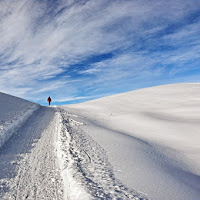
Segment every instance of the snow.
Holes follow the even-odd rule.
[[[123,199],[144,200],[148,199],[161,200],[178,200],[199,199],[200,193],[200,95],[200,83],[194,84],[178,84],[153,87],[103,98],[80,104],[52,107],[46,107],[12,96],[0,93],[0,173],[0,199],[4,200],[13,199],[19,200],[24,199],[42,199],[47,200],[52,199],[63,200],[116,199]]]
[[[198,199],[200,195],[200,113],[200,83],[195,84],[179,84],[160,86],[139,90],[95,100],[80,104],[64,106],[62,107],[74,116],[70,117],[85,124],[81,128],[84,133],[87,134],[104,149],[112,166],[116,177],[130,188],[147,194],[148,198],[156,200],[178,199]]]
[[[145,200],[145,195],[144,195],[132,189],[127,187],[118,180],[113,173],[113,169],[108,160],[106,153],[102,147],[92,139],[89,135],[84,132],[79,128],[84,124],[73,119],[71,119],[71,115],[62,109],[58,109],[61,114],[62,123],[61,136],[60,140],[62,145],[60,145],[62,150],[60,158],[63,167],[60,169],[64,169],[62,175],[64,182],[66,193],[65,195],[66,199],[75,199],[79,200],[96,199],[122,199]]]
[[[27,120],[32,113],[39,108],[39,105],[13,96],[2,93],[0,93],[0,148],[4,145],[6,141],[10,138],[16,129]]]
[[[59,115],[54,108],[43,107],[41,106],[38,110],[31,115],[23,124],[23,125],[16,130],[12,138],[1,148],[0,155],[0,200],[7,200],[14,199],[19,200],[26,199],[30,200],[37,199],[49,200],[50,199],[63,200],[63,182],[60,173],[59,163],[57,157],[57,142],[59,127]]]
[[[74,175],[78,173],[75,167],[72,167],[75,165],[75,161],[70,153],[71,145],[70,147],[71,138],[70,134],[67,129],[65,120],[64,115],[62,110],[60,110],[61,115],[60,116],[60,124],[58,133],[57,144],[57,154],[61,171],[61,176],[63,180],[64,190],[64,200],[72,199],[73,200],[78,200],[82,199],[87,200],[91,199],[91,198],[82,185],[82,184],[79,179],[74,178]]]

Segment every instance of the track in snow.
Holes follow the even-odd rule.
[[[122,184],[119,180],[115,178],[112,167],[109,162],[105,150],[98,144],[88,135],[82,131],[79,127],[80,123],[70,118],[68,113],[60,108],[63,127],[61,132],[63,140],[68,141],[68,151],[69,153],[68,158],[71,157],[73,166],[73,176],[77,181],[77,182],[81,180],[82,185],[85,189],[91,195],[91,199],[108,199],[106,200],[115,199],[123,199],[144,200],[148,199],[142,194],[140,194],[132,189],[129,188]],[[66,167],[70,165],[71,160],[68,160],[69,163]]]
[[[59,200],[63,199],[62,183],[58,165],[56,158],[56,148],[55,144],[57,133],[58,116],[53,108],[42,107],[36,111],[17,131],[9,141],[0,151],[0,200],[23,200],[27,199],[36,200]]]

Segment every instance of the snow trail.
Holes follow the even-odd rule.
[[[115,178],[112,167],[108,160],[105,150],[88,135],[79,128],[80,123],[70,118],[67,112],[59,108],[61,114],[63,130],[62,131],[65,136],[63,139],[66,141],[68,140],[69,143],[67,151],[69,152],[68,159],[71,158],[65,166],[73,168],[73,176],[77,181],[79,187],[84,187],[85,190],[91,195],[90,199],[105,199],[109,200],[114,199],[123,199],[144,200],[148,199],[144,195],[137,192],[133,190],[122,184],[119,180]],[[86,199],[80,197],[77,199],[81,199],[85,200]],[[72,165],[69,164],[72,163]]]
[[[59,117],[54,108],[42,107],[34,113],[15,133],[8,143],[6,143],[0,151],[0,190],[0,200],[21,200],[28,199],[47,200],[51,199],[59,200],[63,199],[62,182],[56,156],[56,147],[55,143],[57,136],[58,128],[57,126]]]

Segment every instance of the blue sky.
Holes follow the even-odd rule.
[[[0,0],[0,91],[46,105],[46,98],[51,95],[54,105],[76,103],[114,94],[162,84],[189,82],[200,82],[200,0],[194,0],[150,0],[59,0]]]

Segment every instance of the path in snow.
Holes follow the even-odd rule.
[[[68,161],[65,167],[73,168],[73,176],[77,181],[76,186],[80,187],[80,186],[84,187],[87,192],[91,195],[89,199],[105,199],[109,200],[114,199],[124,199],[143,200],[148,199],[142,194],[137,192],[121,183],[121,181],[117,179],[114,174],[113,168],[109,162],[108,158],[104,149],[97,143],[87,134],[80,129],[83,124],[71,118],[71,115],[64,110],[60,109],[62,122],[63,126],[61,131],[63,140],[68,141],[68,145],[66,143],[65,147],[68,146],[65,152],[69,152],[67,157]],[[71,198],[72,199],[80,200],[81,199],[85,200],[87,199],[76,195]],[[71,190],[69,186],[67,190]]]
[[[56,140],[58,129],[57,125],[59,119],[54,108],[42,107],[34,113],[16,132],[10,140],[4,146],[0,151],[0,199],[3,200],[8,200],[12,199],[19,200],[29,199],[48,200],[59,200],[63,199],[62,184],[58,164],[56,158],[56,145],[54,144]]]

